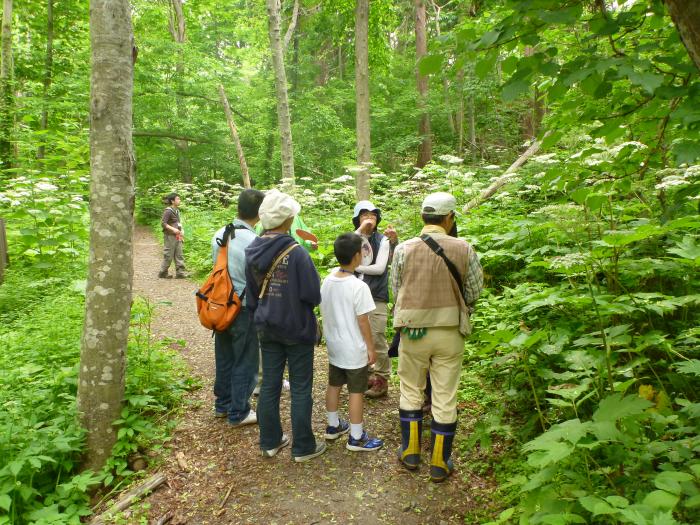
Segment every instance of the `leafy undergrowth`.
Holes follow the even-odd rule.
[[[568,148],[535,157],[492,199],[458,219],[461,236],[473,243],[481,257],[487,287],[473,317],[474,333],[465,347],[465,373],[458,392],[464,409],[474,413],[460,419],[471,435],[460,443],[460,452],[479,469],[492,469],[502,483],[496,502],[478,519],[527,524],[607,523],[660,524],[693,523],[700,520],[700,404],[697,395],[700,379],[699,282],[700,276],[700,217],[697,211],[700,170],[697,165],[639,171],[650,151],[640,142],[607,143],[582,135],[567,137]],[[372,199],[383,211],[384,224],[394,224],[402,240],[416,235],[420,228],[419,201],[428,191],[451,191],[462,204],[477,196],[504,168],[497,166],[461,166],[461,160],[447,155],[440,164],[433,164],[416,173],[375,173],[372,182]],[[331,185],[304,181],[298,192],[303,217],[320,239],[320,247],[312,256],[322,276],[334,265],[332,242],[338,233],[350,230],[354,193],[351,176],[340,176]],[[203,274],[211,267],[209,241],[214,230],[236,215],[231,204],[240,188],[211,180],[201,187],[182,186],[184,215],[193,237],[185,249],[191,265]],[[153,187],[141,202],[153,202],[166,188]]]
[[[79,523],[81,516],[90,515],[90,494],[96,490],[108,491],[131,479],[130,462],[136,454],[155,449],[167,440],[170,426],[164,417],[180,405],[183,393],[190,385],[183,366],[174,352],[167,350],[164,343],[151,340],[149,328],[152,306],[141,300],[135,301],[132,311],[132,329],[128,351],[126,402],[119,421],[118,440],[109,463],[101,473],[80,472],[80,458],[83,448],[84,432],[77,423],[75,402],[81,332],[84,309],[83,282],[74,278],[85,273],[84,265],[55,263],[51,269],[51,277],[35,279],[30,271],[14,270],[7,272],[5,282],[0,289],[0,420],[0,523]]]

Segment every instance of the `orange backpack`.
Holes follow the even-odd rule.
[[[231,223],[226,226],[222,238],[216,241],[220,247],[215,265],[208,279],[196,293],[196,304],[200,322],[204,327],[218,332],[222,332],[229,328],[236,318],[242,307],[241,299],[235,290],[228,269],[227,249],[229,240],[235,237],[235,226]]]

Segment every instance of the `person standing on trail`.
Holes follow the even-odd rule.
[[[376,308],[368,285],[357,278],[354,273],[362,258],[362,239],[355,233],[347,233],[339,236],[334,243],[334,253],[341,267],[326,277],[321,287],[321,306],[329,363],[329,376],[326,397],[326,405],[328,424],[325,434],[326,440],[335,440],[350,431],[346,446],[348,450],[362,452],[377,451],[384,445],[382,440],[370,437],[363,428],[363,405],[368,376],[368,366],[375,362],[376,357],[369,319],[369,314]],[[349,395],[349,423],[338,416],[338,410],[340,391],[346,383]]]
[[[388,389],[388,381],[390,377],[392,366],[388,351],[389,347],[386,336],[387,312],[387,304],[389,300],[389,265],[393,246],[397,244],[398,240],[396,232],[390,224],[385,231],[385,236],[378,232],[377,227],[381,219],[381,211],[369,201],[360,201],[355,205],[353,213],[353,222],[356,232],[362,239],[362,264],[355,270],[363,281],[369,286],[376,308],[369,317],[377,358],[368,381],[368,388],[365,393],[366,397],[377,398],[387,395]]]
[[[293,438],[291,453],[295,461],[302,462],[315,458],[325,452],[326,442],[317,443],[312,430],[312,393],[314,348],[318,335],[318,324],[313,310],[320,302],[320,279],[309,254],[288,234],[294,218],[300,211],[302,206],[290,196],[274,189],[267,192],[259,210],[260,220],[265,231],[246,250],[246,277],[248,306],[253,314],[261,348],[263,376],[258,403],[258,421],[260,433],[260,446],[263,457],[273,457],[291,441],[282,431],[279,408],[284,368],[288,366],[291,397],[291,419]]]
[[[184,234],[180,218],[180,213],[179,208],[181,201],[180,196],[176,193],[170,193],[164,199],[165,203],[168,205],[163,214],[161,222],[164,238],[163,262],[158,277],[161,278],[170,278],[169,272],[169,268],[174,258],[176,269],[175,278],[187,278],[184,260],[183,251]]]
[[[399,410],[402,444],[398,452],[398,459],[409,471],[418,468],[420,461],[423,395],[426,384],[426,372],[429,372],[432,384],[432,405],[430,478],[435,482],[444,481],[453,469],[451,451],[457,424],[457,394],[464,348],[464,339],[471,331],[469,316],[483,286],[483,273],[477,254],[469,243],[456,237],[455,198],[449,193],[439,192],[428,195],[423,202],[421,212],[424,225],[420,236],[403,242],[396,247],[392,267],[392,286],[395,296],[394,327],[401,330],[398,373],[400,380],[400,399]]]
[[[265,193],[252,189],[245,189],[238,196],[237,217],[233,222],[231,237],[228,241],[227,256],[228,272],[235,290],[241,299],[242,307],[231,326],[224,332],[215,332],[215,378],[214,389],[215,399],[214,416],[223,418],[227,417],[230,425],[237,427],[257,423],[256,412],[251,408],[250,398],[257,381],[259,355],[258,340],[251,312],[247,305],[245,266],[245,250],[257,237],[254,228],[259,219],[258,212]],[[226,227],[222,227],[212,237],[212,258],[215,265],[220,248],[218,241],[222,242]]]

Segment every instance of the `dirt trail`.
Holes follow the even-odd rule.
[[[135,231],[134,292],[158,304],[153,325],[154,336],[185,340],[187,344],[181,351],[193,374],[201,379],[203,387],[189,395],[189,403],[169,445],[171,450],[158,470],[167,475],[168,481],[148,497],[150,524],[172,511],[174,524],[330,524],[334,523],[391,524],[433,524],[464,523],[464,514],[477,504],[471,497],[472,488],[483,495],[491,481],[477,477],[456,465],[457,471],[448,482],[438,485],[429,482],[425,464],[418,473],[410,473],[399,466],[394,453],[400,443],[398,424],[398,384],[392,384],[388,398],[366,403],[365,426],[370,432],[385,440],[385,448],[375,453],[354,453],[346,450],[342,439],[329,445],[329,450],[320,458],[301,464],[292,462],[288,447],[273,459],[263,459],[259,453],[257,425],[236,429],[212,415],[214,364],[212,334],[200,326],[194,311],[194,283],[186,280],[160,279],[156,277],[162,255],[160,243],[147,229],[140,227]],[[313,422],[318,437],[325,427],[324,397],[327,375],[327,363],[324,348],[316,348],[315,364]],[[285,432],[290,432],[289,392],[282,392],[282,423]],[[341,415],[346,413],[346,396],[341,401]],[[424,436],[424,460],[427,456],[428,437]]]

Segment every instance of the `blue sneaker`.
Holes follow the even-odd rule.
[[[366,431],[364,431],[360,439],[354,439],[351,434],[346,445],[346,448],[351,451],[358,451],[367,452],[379,450],[384,444],[383,440],[369,437]]]
[[[342,435],[346,434],[350,429],[349,423],[345,420],[339,418],[339,423],[336,427],[331,426],[327,426],[324,436],[326,440],[336,440]]]

